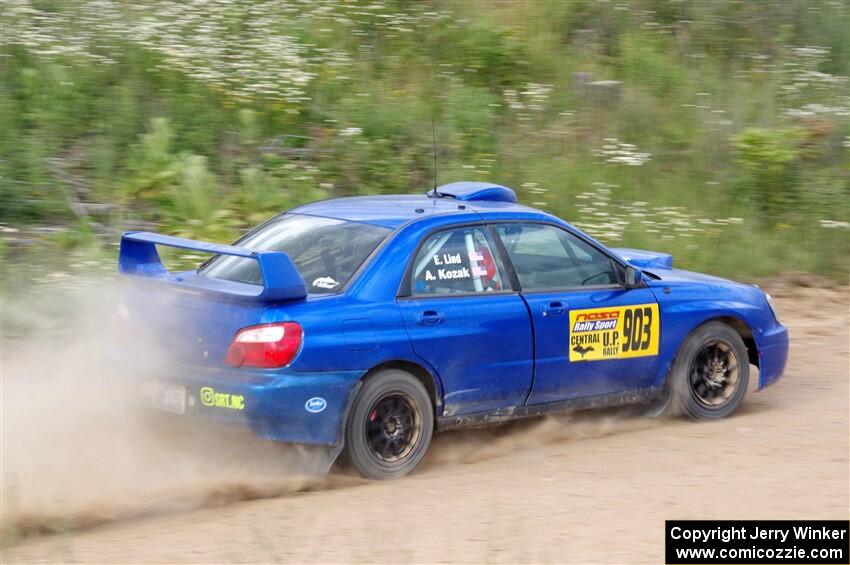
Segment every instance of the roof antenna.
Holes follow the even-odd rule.
[[[437,155],[437,144],[436,139],[435,120],[432,114],[432,135],[433,141],[434,163],[434,192],[435,196],[439,194],[437,192],[438,180]]]

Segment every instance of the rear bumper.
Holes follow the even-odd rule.
[[[339,444],[349,400],[359,387],[361,372],[308,373],[231,370],[210,369],[191,367],[149,380],[186,386],[186,416],[209,419],[250,427],[259,437],[277,441],[310,444]]]
[[[787,363],[789,350],[789,337],[787,328],[779,323],[760,335],[757,342],[759,358],[759,389],[774,383],[782,377]]]

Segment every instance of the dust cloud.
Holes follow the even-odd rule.
[[[66,292],[55,317],[47,316],[23,336],[3,338],[0,401],[2,409],[2,534],[14,536],[79,529],[115,520],[329,487],[355,481],[344,477],[326,478],[334,457],[330,450],[286,445],[258,439],[248,429],[189,421],[163,413],[155,413],[141,400],[139,375],[157,375],[167,360],[147,353],[145,347],[124,348],[130,340],[140,345],[138,333],[127,339],[128,321],[121,316],[120,283],[112,281]]]
[[[7,538],[87,529],[111,522],[263,498],[363,484],[361,479],[337,472],[329,474],[337,453],[330,449],[288,445],[262,440],[246,429],[155,412],[140,398],[140,376],[161,374],[169,362],[122,314],[120,281],[111,280],[55,297],[57,316],[33,315],[35,327],[23,336],[3,339],[0,401],[2,405],[2,525],[0,533]],[[461,430],[438,435],[417,474],[455,465],[473,464],[523,452],[544,451],[547,445],[631,432],[658,425],[659,421],[636,417],[634,408],[533,419],[479,429]],[[158,311],[169,312],[168,304],[158,304]],[[40,305],[38,313],[55,307]]]

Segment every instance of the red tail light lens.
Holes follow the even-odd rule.
[[[291,362],[300,349],[303,334],[301,326],[294,321],[245,327],[237,333],[229,347],[226,358],[226,363],[236,367],[277,368],[285,366]]]

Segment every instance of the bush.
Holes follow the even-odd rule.
[[[747,128],[734,137],[733,141],[737,151],[737,162],[742,168],[744,173],[741,185],[744,193],[755,205],[760,214],[760,219],[763,223],[772,224],[778,223],[792,211],[792,207],[799,202],[800,176],[800,151],[798,146],[802,132],[797,129],[767,130],[758,128]]]

